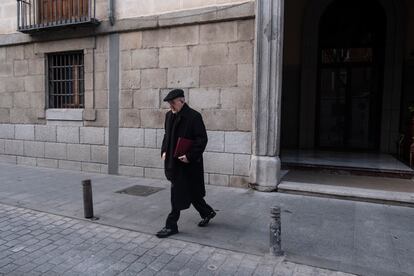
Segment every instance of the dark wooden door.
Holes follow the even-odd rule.
[[[322,65],[320,69],[320,80],[318,106],[318,138],[317,140],[319,148],[345,149],[355,149],[376,150],[379,144],[379,131],[381,92],[380,68],[370,62],[356,62],[354,63],[346,63]]]
[[[316,147],[338,150],[375,150],[379,149],[381,126],[381,113],[384,67],[386,27],[386,16],[382,6],[378,0],[334,0],[326,9],[320,20],[319,35],[318,96],[316,114]]]

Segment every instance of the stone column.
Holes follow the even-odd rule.
[[[284,6],[284,0],[256,0],[256,26],[255,49],[255,76],[253,98],[253,150],[251,159],[250,180],[251,186],[256,189],[262,191],[271,191],[276,188],[280,180],[280,163],[279,153],[281,100],[283,53]]]

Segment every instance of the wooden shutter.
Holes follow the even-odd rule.
[[[80,20],[89,16],[89,0],[38,0],[39,2],[38,9],[39,23],[42,24],[65,21],[73,21]]]

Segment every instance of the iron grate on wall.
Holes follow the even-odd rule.
[[[154,187],[142,185],[135,185],[115,192],[117,193],[137,196],[141,196],[145,197],[155,193],[164,189],[165,188],[158,187]]]
[[[58,53],[49,54],[48,57],[48,101],[49,105],[48,108],[84,108],[84,65],[83,52],[77,51],[76,52]]]

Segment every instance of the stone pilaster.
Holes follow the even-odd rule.
[[[250,174],[250,182],[252,187],[261,191],[271,191],[276,188],[280,180],[280,163],[279,152],[281,104],[282,71],[283,61],[284,0],[257,0],[256,18],[255,73],[253,103],[253,143]]]

